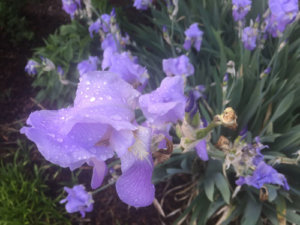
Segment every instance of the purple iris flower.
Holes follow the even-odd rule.
[[[113,35],[115,34],[108,34],[104,40],[102,41],[101,46],[101,47],[104,51],[109,48],[113,50],[113,52],[117,52],[120,44],[118,41],[116,36]]]
[[[261,161],[256,168],[252,175],[250,176],[251,175],[244,177],[241,176],[236,182],[237,185],[241,185],[246,184],[254,187],[258,189],[260,188],[265,184],[277,184],[283,186],[285,190],[289,190],[289,186],[286,179],[283,174],[279,173],[271,166],[267,164],[263,161]]]
[[[134,3],[134,5],[133,5],[136,9],[141,10],[145,10],[149,7],[148,6],[152,4],[152,0],[135,0]]]
[[[65,12],[70,15],[73,20],[75,13],[79,6],[80,9],[81,7],[81,5],[80,0],[62,0],[63,7],[62,7]]]
[[[89,32],[92,39],[93,37],[93,33],[97,33],[100,29],[102,25],[101,22],[102,21],[98,18],[96,21],[89,26]]]
[[[129,84],[113,73],[105,71],[92,71],[81,76],[73,107],[57,110],[45,110],[33,112],[28,118],[27,123],[30,127],[23,127],[20,131],[36,144],[39,150],[46,159],[53,163],[64,167],[68,167],[72,170],[77,168],[86,163],[93,167],[93,172],[91,186],[94,189],[100,186],[107,171],[106,166],[104,161],[114,156],[115,151],[120,158],[122,165],[122,174],[116,184],[116,189],[121,200],[132,206],[138,207],[150,205],[154,198],[154,186],[151,182],[153,167],[152,158],[150,150],[151,133],[151,129],[137,126],[132,123],[135,117],[134,111],[137,105],[137,101],[140,94]]]
[[[237,21],[241,20],[247,15],[251,8],[251,0],[232,0],[232,4],[233,4],[232,8],[234,20]]]
[[[91,36],[93,39],[93,35],[94,31],[96,34],[101,28],[102,30],[102,31],[106,33],[110,31],[111,19],[113,15],[112,16],[112,12],[109,16],[109,14],[102,14],[100,18],[99,18],[93,23],[89,26],[90,37]]]
[[[129,205],[136,207],[141,207],[151,205],[154,199],[155,188],[151,181],[152,177],[153,167],[153,162],[150,149],[151,143],[151,129],[144,127],[140,126],[135,133],[136,142],[135,142],[126,153],[120,156],[121,162],[121,166],[122,174],[117,181],[116,185],[116,189],[119,196],[121,200]]]
[[[35,69],[39,66],[39,62],[38,64],[37,62],[33,60],[29,60],[26,65],[25,67],[25,71],[30,75],[35,75],[37,74],[37,70]]]
[[[109,59],[110,62],[106,64],[109,65],[109,71],[113,72],[117,74],[123,79],[127,82],[131,84],[135,87],[138,87],[142,85],[146,82],[148,78],[148,74],[146,69],[138,64],[137,63],[137,58],[132,56],[131,56],[129,52],[122,52],[121,54],[117,53],[112,53]]]
[[[180,76],[176,76],[174,77],[167,77],[162,80],[160,87],[155,90],[151,93],[142,95],[139,99],[139,103],[142,110],[145,116],[150,123],[155,124],[161,124],[169,122],[176,122],[184,118],[186,100],[184,94],[184,79]]]
[[[192,46],[193,45],[197,51],[200,51],[201,43],[202,45],[202,40],[203,32],[198,28],[198,24],[197,23],[193,23],[185,32],[186,38],[183,46],[185,50],[190,50],[190,49]]]
[[[133,87],[113,73],[107,72],[94,71],[84,74],[80,79],[73,107],[66,108],[58,110],[46,110],[36,111],[30,114],[27,123],[30,127],[23,127],[20,131],[37,145],[38,149],[47,160],[62,167],[68,167],[73,170],[81,166],[82,164],[87,163],[94,167],[91,184],[92,188],[96,188],[101,185],[103,179],[106,172],[106,166],[104,161],[114,155],[114,150],[121,157],[134,142],[134,138],[133,131],[137,129],[132,123],[134,119],[134,110],[136,107],[139,94]]]
[[[82,185],[77,185],[72,188],[64,187],[64,189],[68,194],[68,196],[64,199],[59,202],[62,203],[68,202],[65,206],[68,213],[80,212],[82,217],[85,217],[85,213],[87,212],[91,212],[93,209],[93,204],[94,202],[91,193],[86,192],[85,187]]]
[[[245,48],[251,51],[252,50],[256,48],[256,42],[258,34],[258,29],[253,27],[248,26],[250,27],[245,27],[243,30],[242,37],[242,41],[244,45]]]
[[[102,22],[101,26],[102,30],[106,33],[110,31],[110,29],[111,19],[113,15],[112,16],[113,11],[109,16],[109,14],[105,14],[101,15],[101,22]]]
[[[194,69],[193,65],[189,62],[189,58],[185,55],[182,55],[176,58],[163,59],[163,63],[162,61],[163,66],[163,70],[166,74],[167,76],[178,75],[182,75],[189,76],[193,74],[194,73]]]
[[[77,66],[77,70],[79,71],[80,76],[84,76],[82,75],[85,74],[90,71],[96,71],[97,69],[97,64],[99,60],[98,57],[94,56],[90,56],[88,60],[84,60],[80,62]]]
[[[271,33],[273,37],[276,37],[285,30],[286,26],[292,22],[296,17],[296,16],[299,11],[298,0],[269,0],[269,6],[271,13],[271,14],[267,19],[267,30]]]

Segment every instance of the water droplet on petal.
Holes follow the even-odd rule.
[[[90,102],[94,102],[96,99],[97,98],[94,97],[90,98]]]

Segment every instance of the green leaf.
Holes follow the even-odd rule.
[[[217,187],[219,191],[220,191],[223,198],[226,203],[229,204],[230,200],[230,191],[228,183],[224,177],[221,173],[217,173],[214,177],[214,180]]]
[[[246,208],[245,208],[241,223],[241,225],[251,225],[256,224],[260,216],[262,208],[262,204],[249,197],[247,203]]]
[[[204,187],[205,193],[208,199],[212,202],[213,202],[214,198],[214,177],[205,177],[204,183]]]

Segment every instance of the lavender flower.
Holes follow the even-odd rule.
[[[136,9],[141,10],[145,10],[149,7],[148,6],[152,4],[152,0],[134,0],[134,5],[133,5]]]
[[[89,26],[89,32],[92,39],[93,37],[93,33],[97,33],[100,29],[102,25],[101,22],[101,21],[99,18]]]
[[[241,185],[246,184],[254,187],[258,189],[259,189],[265,184],[277,184],[283,186],[285,190],[289,190],[289,186],[286,179],[283,174],[277,172],[274,168],[267,164],[263,161],[261,161],[256,168],[252,175],[247,176],[245,177],[241,176],[236,182],[237,185]]]
[[[67,198],[64,199],[59,202],[62,203],[68,202],[65,206],[68,213],[80,212],[82,217],[85,217],[85,213],[87,212],[91,212],[93,209],[93,204],[94,202],[91,193],[89,193],[85,191],[85,187],[82,185],[77,185],[72,188],[64,187],[64,189],[68,194]]]
[[[102,30],[102,31],[106,33],[110,31],[111,21],[112,17],[114,17],[114,12],[112,11],[113,12],[109,15],[110,14],[102,14],[100,18],[99,18],[93,23],[89,26],[89,29],[90,35],[93,39],[93,35],[94,31],[96,34],[101,28]]]
[[[80,9],[81,7],[81,5],[80,0],[62,0],[63,8],[64,11],[71,16],[72,20],[74,17],[75,13],[79,6]]]
[[[185,55],[182,55],[176,58],[163,59],[163,63],[162,61],[163,66],[163,70],[166,74],[167,76],[178,75],[183,75],[188,76],[193,74],[194,73],[194,69],[193,65],[189,62],[189,58]]]
[[[244,19],[245,16],[247,15],[251,8],[251,0],[232,0],[233,7],[232,8],[234,20],[237,21]]]
[[[92,188],[96,188],[101,185],[103,179],[106,172],[106,166],[104,161],[114,155],[114,151],[121,157],[134,142],[134,136],[132,131],[138,129],[131,123],[134,119],[134,110],[136,106],[139,93],[130,85],[121,79],[115,74],[108,72],[102,72],[97,71],[84,74],[80,79],[73,107],[57,110],[42,110],[31,113],[26,123],[31,127],[23,127],[20,131],[35,143],[43,156],[49,161],[62,167],[68,167],[72,170],[76,169],[86,162],[93,166],[94,168],[91,184]]]
[[[146,82],[148,78],[148,74],[146,69],[138,64],[137,63],[137,59],[136,57],[132,57],[129,52],[124,52],[120,54],[118,53],[111,54],[109,58],[109,62],[105,65],[109,65],[109,71],[113,72],[117,74],[123,79],[127,82],[131,84],[135,87],[138,87],[142,85]]]
[[[93,167],[93,172],[91,184],[92,188],[96,188],[100,186],[107,171],[104,160],[113,157],[115,151],[120,158],[122,165],[122,174],[116,184],[116,189],[121,200],[132,206],[138,207],[150,205],[154,198],[154,187],[151,181],[153,168],[152,157],[150,151],[151,129],[134,125],[134,110],[137,105],[137,100],[139,93],[133,87],[113,73],[107,72],[94,71],[83,74],[80,80],[73,107],[59,110],[45,110],[33,112],[29,117],[26,123],[32,127],[23,127],[21,130],[29,139],[35,142],[39,150],[46,159],[63,167],[68,167],[73,170],[86,163]],[[74,208],[75,203],[70,205],[70,209]]]
[[[96,71],[97,69],[97,64],[99,60],[98,57],[94,56],[90,56],[88,60],[84,60],[80,62],[77,66],[77,70],[79,71],[80,76],[84,76],[82,75],[85,74],[90,71]]]
[[[271,14],[267,19],[266,24],[267,22],[267,27],[266,29],[271,33],[273,37],[277,37],[278,36],[285,30],[286,26],[292,22],[296,17],[297,13],[299,12],[298,5],[298,1],[296,0],[269,0],[269,6],[271,13]]]
[[[151,93],[142,95],[139,99],[139,103],[142,110],[145,116],[150,123],[157,124],[161,124],[171,122],[176,122],[183,119],[185,111],[185,106],[186,100],[184,94],[184,82],[182,76],[176,76],[174,77],[167,77],[162,80],[160,87],[155,90]]]
[[[26,65],[25,67],[25,71],[30,75],[35,75],[37,74],[37,70],[36,69],[39,65],[36,61],[32,60],[29,60]]]
[[[248,26],[250,27],[245,27],[243,30],[242,37],[242,41],[244,45],[245,48],[251,51],[252,50],[256,48],[256,42],[258,34],[258,29],[253,27]]]
[[[193,23],[185,32],[186,38],[183,46],[185,50],[190,50],[190,49],[192,46],[193,45],[197,51],[200,51],[200,49],[202,41],[203,32],[198,28],[198,24],[197,23]]]
[[[120,47],[120,43],[118,41],[116,36],[113,35],[115,34],[108,34],[104,40],[102,41],[101,46],[101,47],[104,51],[109,48],[113,50],[113,52],[117,52]]]

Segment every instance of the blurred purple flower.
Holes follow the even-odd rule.
[[[267,24],[267,28],[266,28],[273,37],[276,37],[285,30],[286,26],[292,22],[296,17],[296,16],[299,11],[298,0],[269,0],[269,6],[271,13],[271,15],[267,18],[266,22]]]
[[[76,169],[86,162],[94,167],[91,184],[92,188],[96,188],[101,185],[103,179],[106,172],[106,166],[104,161],[114,155],[114,150],[121,157],[134,142],[133,131],[137,129],[132,123],[134,119],[134,110],[136,107],[139,94],[131,85],[121,79],[115,73],[95,71],[84,74],[80,79],[74,102],[74,106],[58,110],[46,110],[36,111],[30,114],[27,123],[30,127],[23,127],[20,132],[24,134],[37,145],[38,149],[47,160],[62,167],[68,167],[72,170]]]
[[[208,161],[209,159],[209,157],[207,153],[207,144],[205,139],[203,139],[199,141],[195,147],[197,154],[201,160],[202,159],[204,161]]]
[[[39,62],[38,64],[37,62],[33,60],[29,60],[26,65],[25,67],[25,71],[30,75],[35,75],[37,74],[37,70],[35,69],[39,66]]]
[[[62,7],[65,12],[70,15],[73,20],[75,13],[79,6],[80,9],[81,7],[81,5],[80,0],[62,0],[63,7]]]
[[[232,8],[234,20],[237,21],[241,20],[247,15],[251,8],[251,0],[232,0],[232,4],[233,4]]]
[[[63,76],[64,75],[64,71],[61,66],[57,66],[57,73],[61,76]]]
[[[182,76],[176,76],[174,77],[167,77],[162,80],[160,87],[148,94],[145,94],[140,97],[139,100],[140,107],[148,121],[153,124],[161,124],[169,122],[176,122],[183,119],[185,111],[185,107],[186,101],[184,94],[184,82]]]
[[[256,48],[256,42],[258,34],[258,29],[253,27],[245,27],[243,30],[242,37],[242,41],[244,45],[245,48],[251,51],[252,50]]]
[[[178,75],[182,75],[189,76],[193,74],[194,72],[194,66],[189,62],[189,58],[185,55],[181,55],[180,57],[174,58],[163,59],[163,63],[162,61],[163,66],[163,70],[166,74],[167,76]]]
[[[89,32],[92,39],[93,37],[93,33],[97,33],[100,29],[102,24],[101,25],[101,21],[99,18],[89,26]]]
[[[84,60],[80,62],[77,66],[77,70],[79,71],[80,76],[82,76],[88,72],[92,71],[96,71],[97,69],[97,64],[99,61],[98,57],[96,56],[90,56],[88,60]]]
[[[197,23],[193,23],[185,32],[186,38],[183,46],[185,50],[190,50],[190,49],[192,46],[193,45],[197,51],[200,51],[200,49],[202,41],[203,32],[198,28],[198,24]]]
[[[111,14],[102,14],[100,18],[99,18],[93,23],[89,26],[89,29],[90,35],[93,39],[93,33],[95,33],[99,32],[100,29],[102,29],[102,31],[106,33],[110,31],[111,29],[111,19],[113,15],[113,11]]]
[[[279,173],[271,166],[267,164],[263,161],[261,161],[256,168],[252,175],[247,176],[245,177],[241,176],[236,182],[237,185],[241,185],[246,184],[254,187],[258,189],[259,189],[265,184],[277,184],[283,186],[285,190],[289,190],[289,186],[286,179],[283,174]]]
[[[85,213],[87,212],[91,212],[93,209],[93,204],[94,202],[91,193],[86,192],[85,187],[82,185],[77,185],[72,188],[64,187],[64,189],[68,194],[68,196],[64,199],[59,202],[62,203],[68,202],[65,206],[68,213],[80,212],[82,217],[85,217]]]
[[[119,48],[120,43],[118,41],[116,36],[113,35],[115,34],[108,34],[102,42],[101,45],[101,47],[104,51],[109,48],[113,50],[113,52],[117,52]]]
[[[133,5],[136,9],[141,10],[145,10],[149,7],[148,6],[152,4],[152,0],[134,0],[134,5]]]

